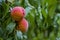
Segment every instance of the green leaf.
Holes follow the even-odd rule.
[[[26,12],[26,15],[30,12],[32,8],[31,7],[27,7],[25,8]]]
[[[53,17],[55,13],[56,5],[57,1],[55,0],[49,0],[48,3],[48,12],[50,17]],[[53,1],[54,1],[54,2],[53,3]]]
[[[53,7],[49,8],[49,16],[52,17],[54,16],[55,12],[55,6],[51,6]]]
[[[0,36],[0,40],[4,40],[1,38]]]
[[[3,17],[1,18],[3,18],[7,15],[9,11],[9,6],[10,8],[9,4],[7,4],[3,2],[2,5],[2,10],[1,10],[3,14]]]
[[[10,34],[11,33],[15,27],[16,25],[16,24],[12,22],[8,24],[6,28],[7,32],[8,30]]]
[[[40,0],[36,1],[38,0],[28,0],[30,4],[36,8],[39,6]]]
[[[13,3],[14,0],[9,0],[7,1]]]
[[[47,14],[45,10],[43,8],[42,10],[42,14],[45,19],[47,18]]]
[[[0,0],[1,3],[3,1],[1,0]]]
[[[26,39],[27,39],[27,36],[25,35],[22,36]]]
[[[41,6],[44,8],[46,4],[47,0],[41,0]]]
[[[12,36],[11,38],[6,39],[8,40],[12,40]]]
[[[60,19],[58,19],[57,22],[60,26]]]
[[[17,30],[16,35],[18,38],[19,39],[23,39],[23,35],[22,32]]]

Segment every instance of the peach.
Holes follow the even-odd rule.
[[[11,11],[11,15],[12,19],[15,19],[13,20],[18,21],[22,19],[25,15],[25,9],[22,7],[16,6],[18,7],[14,7]]]
[[[18,22],[18,26],[17,29],[23,32],[27,32],[28,28],[28,22],[24,17],[22,20]]]

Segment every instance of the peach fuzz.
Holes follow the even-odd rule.
[[[28,28],[28,22],[24,17],[22,20],[18,22],[18,26],[17,29],[23,32],[27,32]]]
[[[14,7],[11,11],[11,15],[12,19],[15,19],[13,20],[18,21],[22,19],[25,15],[25,9],[22,7],[16,6],[18,7]]]

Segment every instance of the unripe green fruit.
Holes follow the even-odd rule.
[[[22,7],[16,6],[18,7],[14,7],[11,11],[11,15],[12,19],[15,19],[13,20],[18,21],[22,19],[25,15],[25,9]]]

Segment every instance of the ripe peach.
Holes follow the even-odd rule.
[[[28,29],[28,22],[24,17],[22,20],[18,22],[18,26],[17,29],[23,32],[26,32]]]
[[[22,7],[16,6],[18,7],[14,7],[11,11],[11,15],[12,19],[15,19],[13,20],[18,21],[22,19],[25,15],[25,9]]]

